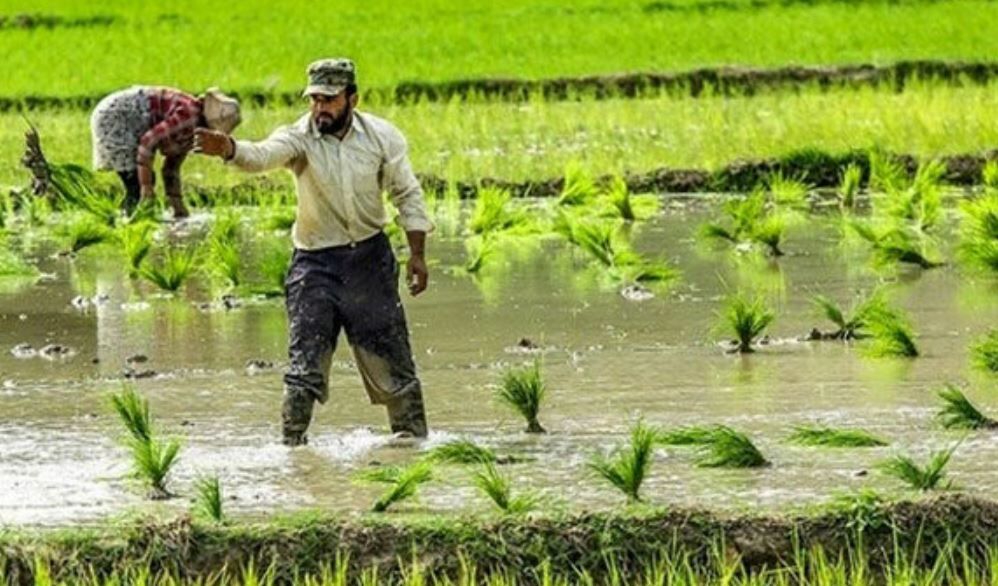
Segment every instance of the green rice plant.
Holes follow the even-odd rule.
[[[787,217],[775,210],[770,210],[766,200],[766,193],[762,187],[757,187],[753,192],[744,198],[727,200],[721,208],[727,219],[726,224],[713,222],[702,224],[699,229],[699,233],[702,238],[713,241],[723,241],[736,245],[743,243],[755,243],[764,245],[773,256],[783,256],[780,245],[788,226]]]
[[[763,218],[754,226],[749,234],[752,241],[756,243],[765,245],[770,255],[776,257],[783,256],[784,254],[780,247],[780,245],[787,231],[788,225],[786,216],[776,213],[771,213]]]
[[[700,426],[689,426],[672,430],[660,431],[656,438],[656,442],[663,445],[703,445],[711,443],[719,427],[715,426],[708,427]]]
[[[131,277],[138,276],[143,263],[152,249],[155,226],[148,222],[127,223],[117,228],[114,233],[116,242],[124,253],[128,261],[129,273]]]
[[[928,161],[919,165],[913,178],[909,180],[903,171],[900,176],[890,179],[884,187],[883,192],[873,199],[875,213],[902,222],[910,223],[920,232],[928,231],[938,223],[942,215],[942,180],[946,172],[946,166],[939,161]]]
[[[909,182],[907,173],[902,165],[890,155],[878,149],[870,150],[868,157],[870,172],[869,187],[872,191],[887,192],[896,192],[904,189]]]
[[[171,292],[178,291],[193,273],[197,267],[198,250],[196,246],[178,247],[166,247],[157,264],[147,261],[139,270],[139,275],[163,290]]]
[[[640,488],[649,471],[654,447],[659,435],[658,431],[646,425],[643,421],[639,421],[631,428],[629,445],[616,451],[612,456],[605,456],[601,454],[594,455],[589,464],[590,469],[599,476],[605,479],[625,494],[630,502],[641,502]]]
[[[464,439],[450,441],[431,449],[428,456],[431,461],[443,463],[460,464],[480,464],[495,463],[497,459],[496,453],[491,449],[479,445],[470,440]]]
[[[576,163],[570,163],[566,168],[563,181],[563,186],[557,202],[558,206],[580,206],[588,204],[596,199],[598,191],[592,178],[588,172]]]
[[[958,443],[948,449],[934,452],[930,455],[929,461],[923,466],[920,465],[911,458],[903,455],[897,455],[879,464],[880,470],[887,475],[892,476],[904,482],[914,489],[922,491],[935,490],[945,477],[945,468],[959,445]],[[947,490],[952,486],[952,482],[948,482],[942,489]]]
[[[241,237],[242,226],[240,216],[230,210],[224,210],[216,213],[208,235],[208,240],[219,240],[231,242],[237,241]]]
[[[775,319],[775,315],[766,305],[761,297],[750,299],[743,293],[739,292],[728,296],[723,311],[717,313],[719,320],[718,329],[733,333],[736,345],[733,350],[742,353],[749,353],[754,352],[753,343],[772,323]]]
[[[291,206],[274,206],[265,217],[264,227],[271,231],[290,231],[297,219],[297,211],[295,207]]]
[[[388,489],[378,498],[372,507],[372,512],[385,512],[392,506],[416,495],[419,486],[433,479],[432,467],[429,462],[421,460],[404,467],[387,466],[363,473],[360,478],[365,481],[381,483],[389,485]]]
[[[960,257],[969,267],[998,274],[998,188],[992,190],[975,200],[966,201],[961,204],[962,219],[959,230],[960,239],[959,250]]]
[[[194,510],[196,514],[217,523],[222,523],[225,519],[223,507],[223,495],[220,482],[217,476],[199,478],[195,483],[196,497]]]
[[[869,223],[853,220],[846,225],[856,234],[871,245],[875,263],[880,266],[889,266],[898,263],[904,263],[913,264],[923,269],[930,269],[945,265],[942,261],[934,260],[928,257],[920,238],[912,234],[909,230],[897,225],[889,225],[885,227],[875,227]]]
[[[86,248],[107,242],[113,237],[113,233],[109,227],[88,215],[83,215],[76,217],[59,227],[57,231],[61,237],[65,251],[69,253],[76,253]]]
[[[526,513],[535,508],[538,503],[538,498],[531,493],[512,496],[510,479],[500,472],[494,462],[483,462],[481,468],[474,474],[473,479],[475,486],[495,504],[504,514],[515,515]]]
[[[113,227],[122,215],[124,193],[101,189],[95,176],[87,169],[75,164],[48,164],[50,187],[62,203],[62,209],[83,211],[102,224]]]
[[[840,174],[840,180],[838,191],[840,210],[844,212],[854,210],[856,206],[856,199],[860,191],[862,179],[863,171],[861,167],[854,163],[850,163]]]
[[[998,161],[993,160],[989,160],[984,166],[982,170],[982,185],[988,190],[998,190]]]
[[[960,389],[951,384],[947,384],[944,388],[938,391],[938,395],[944,404],[937,414],[937,418],[946,429],[964,429],[969,430],[998,428],[998,422],[984,415],[971,403]]]
[[[766,179],[766,185],[774,203],[779,206],[784,206],[794,208],[806,208],[808,205],[808,194],[812,188],[807,183],[797,178],[786,176],[781,172],[778,171],[769,175]]]
[[[268,245],[261,254],[259,264],[257,269],[262,282],[252,284],[249,289],[251,293],[268,297],[276,297],[283,296],[285,292],[284,283],[290,269],[292,257],[292,248],[287,242],[279,241]]]
[[[498,247],[496,243],[496,239],[492,237],[474,237],[466,240],[466,249],[468,252],[468,260],[464,267],[468,273],[477,274],[488,265],[489,259],[494,257],[498,252]]]
[[[161,440],[155,435],[147,401],[143,398],[131,387],[126,386],[121,392],[111,395],[111,406],[118,415],[128,434],[125,443],[132,455],[133,474],[147,484],[150,489],[150,499],[162,499],[171,496],[166,486],[167,479],[178,458],[180,445],[176,440]]]
[[[475,202],[469,221],[469,229],[476,235],[485,235],[508,230],[523,226],[527,223],[527,217],[523,210],[512,210],[512,197],[508,190],[492,187],[483,187],[477,191]]]
[[[992,329],[970,347],[972,364],[980,370],[994,374],[998,374],[998,329]]]
[[[664,261],[651,261],[644,258],[630,247],[629,243],[618,235],[617,229],[611,222],[573,219],[564,213],[556,217],[555,230],[586,253],[601,266],[609,271],[610,276],[617,280],[644,282],[666,282],[674,280],[679,277],[679,272]]]
[[[637,217],[632,200],[630,191],[625,181],[620,176],[615,176],[612,180],[607,193],[607,199],[618,217],[626,221],[635,221]]]
[[[887,525],[890,520],[884,511],[885,499],[873,489],[861,489],[855,492],[837,495],[832,501],[829,508],[833,511],[848,515],[847,527],[861,534],[869,529],[878,529]]]
[[[34,277],[40,274],[37,267],[27,262],[17,253],[13,250],[7,247],[5,243],[0,238],[0,278],[15,277]]]
[[[838,329],[828,336],[833,339],[851,340],[868,337],[866,330],[868,323],[868,318],[871,313],[888,311],[885,295],[880,291],[874,291],[870,295],[855,302],[848,315],[829,297],[818,294],[811,299],[819,313],[831,321]]]
[[[874,447],[889,445],[885,441],[863,430],[837,429],[822,427],[797,426],[794,431],[788,438],[789,442],[805,446],[828,447]]]
[[[899,309],[889,308],[886,304],[873,311],[869,311],[866,316],[866,321],[872,340],[866,352],[873,357],[902,357],[913,358],[919,355],[915,341],[916,337],[907,317]]]
[[[702,444],[696,462],[697,466],[715,468],[719,467],[734,468],[746,468],[766,466],[770,464],[747,436],[726,426],[717,426],[713,432],[709,442]]]
[[[547,388],[543,380],[539,361],[535,361],[531,366],[522,368],[512,368],[503,372],[500,386],[496,390],[495,397],[501,403],[511,408],[521,415],[527,422],[526,433],[547,433],[538,420],[539,411],[547,395]]]
[[[221,278],[233,287],[238,287],[242,281],[242,256],[234,240],[218,237],[208,238],[205,248],[205,268],[211,273]]]

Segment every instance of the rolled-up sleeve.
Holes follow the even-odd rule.
[[[399,222],[405,231],[432,232],[434,227],[427,214],[422,188],[412,169],[408,156],[408,148],[404,137],[397,130],[388,134],[385,147],[386,151],[386,158],[383,170],[383,187],[388,193],[392,202],[399,212]]]
[[[299,157],[304,156],[304,149],[299,136],[289,127],[285,126],[274,131],[267,139],[257,142],[239,140],[235,141],[235,148],[234,155],[228,162],[243,170],[251,172],[260,172],[286,166]]]

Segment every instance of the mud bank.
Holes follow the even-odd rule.
[[[597,577],[607,572],[607,555],[612,555],[617,570],[624,575],[635,575],[667,556],[683,556],[695,565],[709,565],[719,552],[751,572],[793,563],[796,553],[819,547],[832,557],[862,549],[871,568],[886,566],[900,550],[915,567],[928,567],[948,548],[965,548],[972,556],[998,541],[998,503],[955,494],[929,500],[881,505],[859,513],[854,509],[788,517],[742,516],[727,517],[700,510],[674,510],[637,513],[600,513],[562,518],[485,520],[463,519],[389,521],[371,518],[349,520],[322,518],[261,525],[209,526],[182,519],[166,523],[138,523],[70,533],[42,533],[0,537],[0,564],[11,584],[32,584],[35,559],[47,562],[56,580],[109,575],[145,567],[157,572],[171,572],[185,579],[202,578],[225,568],[274,566],[278,582],[347,559],[352,571],[378,566],[380,576],[398,576],[415,559],[430,573],[441,576],[458,574],[462,559],[475,564],[480,571],[520,571],[548,563],[552,574],[572,576],[583,570]],[[862,539],[857,539],[857,527],[862,527]]]

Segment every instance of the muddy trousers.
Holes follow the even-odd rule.
[[[330,362],[341,330],[345,332],[371,403],[386,405],[392,431],[423,437],[428,434],[420,382],[417,377],[410,346],[407,325],[398,290],[399,269],[387,237],[380,233],[370,239],[350,245],[317,250],[295,250],[285,286],[290,335],[289,344],[289,366],[284,378],[285,387],[282,414],[284,441],[289,444],[303,443],[315,402],[325,403],[328,398]]]

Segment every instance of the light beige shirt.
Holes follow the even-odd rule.
[[[412,170],[407,154],[407,144],[400,131],[387,121],[372,115],[354,111],[352,125],[342,140],[318,131],[307,114],[291,125],[281,127],[261,142],[237,141],[231,163],[246,171],[259,172],[285,166],[293,172],[297,194],[297,212],[292,234],[295,248],[310,250],[349,244],[366,239],[381,231],[388,221],[382,195],[385,190],[399,212],[400,224],[405,231],[432,231],[433,225],[427,216],[421,187]]]

